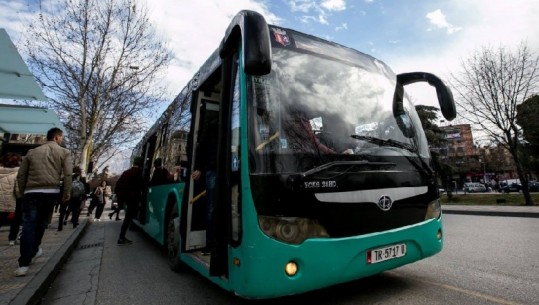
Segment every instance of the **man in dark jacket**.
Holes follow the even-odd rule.
[[[42,255],[41,243],[45,228],[60,193],[60,181],[63,177],[63,202],[68,202],[70,198],[72,167],[71,154],[69,150],[60,146],[63,141],[63,131],[57,128],[52,128],[47,133],[47,142],[39,147],[29,150],[20,167],[17,176],[17,181],[20,191],[24,193],[22,201],[23,223],[20,250],[19,267],[15,272],[16,277],[26,275],[31,260]]]
[[[142,171],[140,167],[142,164],[142,158],[138,157],[135,157],[131,168],[122,173],[116,184],[115,191],[118,201],[118,205],[123,206],[126,208],[124,220],[121,229],[119,238],[117,243],[120,245],[128,244],[132,244],[132,241],[126,238],[126,233],[132,221],[135,217],[139,208],[140,201],[142,197],[143,183]]]
[[[167,169],[162,166],[164,161],[160,158],[156,158],[154,162],[154,171],[150,183],[153,185],[165,184],[168,183],[173,182],[173,177]]]

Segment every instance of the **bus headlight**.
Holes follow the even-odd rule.
[[[427,209],[425,216],[425,220],[432,219],[434,218],[435,219],[440,217],[441,213],[441,205],[439,199],[433,201],[428,204]]]
[[[320,237],[329,237],[329,235],[323,226],[316,220],[307,218],[290,217],[259,216],[259,226],[266,235],[286,243],[293,244],[300,244],[305,240],[309,238]]]

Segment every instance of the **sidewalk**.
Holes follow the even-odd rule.
[[[9,246],[8,241],[9,227],[3,226],[0,230],[0,304],[38,304],[45,293],[78,242],[89,223],[88,217],[85,212],[81,214],[79,221],[80,225],[74,230],[71,223],[66,224],[61,232],[57,232],[59,213],[54,213],[51,224],[45,232],[42,242],[43,255],[33,261],[26,276],[20,277],[15,277],[14,272],[18,268],[19,245]]]

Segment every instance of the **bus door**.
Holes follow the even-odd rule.
[[[199,179],[195,180],[190,177],[189,192],[189,203],[187,208],[186,227],[186,241],[185,243],[186,251],[203,250],[206,246],[207,208],[206,182],[205,171],[202,171],[202,175]],[[202,164],[206,162],[205,160],[195,160],[205,154],[198,151],[202,149],[199,144],[203,135],[206,131],[211,122],[219,121],[219,102],[217,96],[210,94],[199,94],[197,101],[198,106],[195,114],[196,118],[194,132],[192,158],[190,174],[195,171],[195,165],[198,161]]]
[[[141,201],[141,205],[137,216],[137,220],[142,224],[145,224],[147,221],[147,210],[148,202],[147,204],[148,187],[150,179],[151,170],[153,157],[155,150],[157,139],[158,138],[156,134],[153,134],[147,141],[144,145],[142,158],[143,160],[142,168],[143,184],[143,189]]]
[[[193,133],[193,151],[191,165],[191,173],[195,171],[196,157],[202,155],[196,152],[200,148],[199,144],[205,128],[212,122],[217,122],[218,126],[216,134],[217,140],[215,154],[217,163],[216,174],[214,210],[211,223],[206,223],[207,211],[207,201],[205,179],[190,180],[189,193],[189,206],[187,212],[186,251],[201,250],[211,244],[209,260],[210,276],[228,276],[228,247],[230,243],[232,216],[231,198],[238,198],[239,158],[239,87],[237,80],[236,57],[227,59],[221,69],[216,71],[198,90],[197,107],[194,114],[195,119]],[[207,225],[211,225],[213,239],[210,244],[206,239],[206,233]],[[237,204],[234,211],[238,211]],[[232,109],[235,104],[235,112]],[[239,219],[236,217],[236,225]],[[235,113],[235,117],[231,114]]]
[[[240,154],[240,93],[238,63],[237,53],[224,59],[222,69],[222,82],[219,129],[218,154],[219,158],[217,164],[216,203],[213,216],[214,230],[214,237],[210,268],[210,276],[229,276],[229,246],[235,247],[240,245],[239,229],[240,217],[239,212],[241,208],[239,200]]]

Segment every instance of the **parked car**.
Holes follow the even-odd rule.
[[[473,182],[468,182],[466,183],[465,183],[463,188],[464,192],[472,193],[479,192],[486,192],[487,190],[486,186],[484,184]]]
[[[528,185],[530,193],[531,192],[539,192],[539,182],[535,181],[530,181]]]
[[[505,182],[501,182],[500,185],[501,191],[505,193],[516,192],[520,192],[522,188],[521,184],[514,182],[509,183]]]

